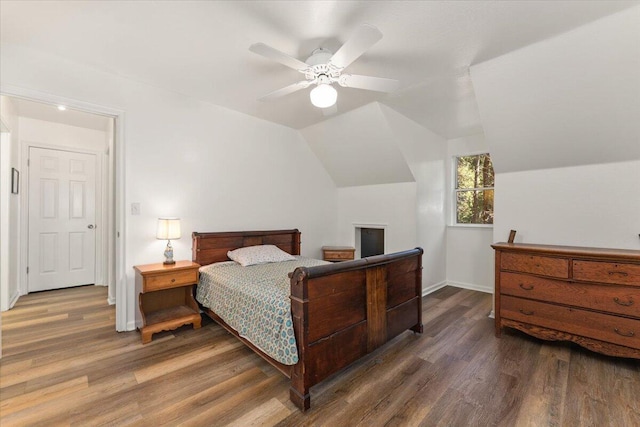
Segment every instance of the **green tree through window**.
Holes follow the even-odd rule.
[[[456,157],[456,181],[455,185],[456,205],[456,223],[461,224],[493,224],[494,186],[494,172],[490,156],[487,152],[486,154]]]

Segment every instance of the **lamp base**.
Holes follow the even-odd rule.
[[[165,261],[162,263],[165,265],[171,265],[175,264],[175,262],[173,258],[173,249],[171,245],[171,241],[169,239],[166,248],[164,252]]]

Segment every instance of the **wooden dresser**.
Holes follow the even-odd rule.
[[[495,316],[496,336],[500,336],[502,327],[511,327],[542,339],[571,341],[591,350],[608,355],[640,359],[640,251],[508,243],[498,243],[491,246],[495,249]]]

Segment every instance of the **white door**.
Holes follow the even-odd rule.
[[[95,283],[95,223],[96,155],[90,154],[31,147],[29,151],[29,239],[28,288],[29,292],[62,288]]]

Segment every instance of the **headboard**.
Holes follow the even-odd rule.
[[[192,232],[192,260],[201,265],[207,265],[216,262],[220,262],[230,260],[227,256],[228,251],[242,247],[266,244],[274,245],[287,252],[293,255],[300,255],[300,238],[301,232],[297,229],[289,230],[251,231],[229,232]]]

